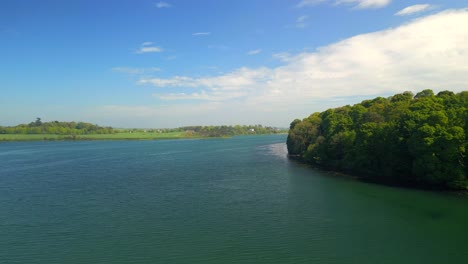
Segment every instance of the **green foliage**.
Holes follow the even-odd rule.
[[[192,126],[182,127],[172,130],[174,131],[178,131],[200,137],[227,137],[239,135],[244,135],[267,134],[283,133],[286,131],[271,127],[265,127],[261,125],[257,125],[243,126],[239,125],[231,126],[222,125],[224,126]]]
[[[0,127],[0,134],[43,134],[66,135],[76,135],[99,134],[111,134],[117,132],[111,127],[102,127],[90,123],[78,122],[61,122],[57,121],[47,122],[42,122],[40,117],[35,121],[28,124],[21,124],[16,126],[10,127]]]
[[[327,110],[321,113],[316,113],[301,121],[297,119],[291,124],[287,142],[289,154],[298,157],[308,163],[318,166],[361,174],[374,181],[435,188],[466,189],[468,184],[468,159],[465,152],[468,145],[465,131],[468,127],[468,92],[455,93],[448,91],[439,92],[436,96],[431,90],[423,90],[414,96],[410,91],[387,98],[378,97],[372,100],[365,100],[359,104]]]
[[[166,129],[114,129],[110,127],[102,127],[88,123],[80,122],[60,122],[56,121],[50,122],[43,122],[37,117],[36,121],[28,124],[23,124],[11,127],[0,127],[0,141],[9,141],[18,140],[22,141],[29,140],[65,140],[69,139],[74,140],[113,139],[140,139],[193,138],[218,137],[227,137],[239,135],[253,135],[266,134],[287,133],[287,129],[281,129],[259,125],[242,126],[238,125],[232,126],[195,126]]]

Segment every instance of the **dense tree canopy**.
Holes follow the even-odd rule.
[[[468,142],[465,134],[468,127],[468,92],[462,92],[458,94],[448,91],[441,92],[436,95],[430,90],[424,90],[414,95],[409,91],[386,98],[379,97],[351,106],[345,106],[313,114],[302,120],[295,119],[291,124],[287,142],[289,154],[311,164],[321,167],[355,173],[375,181],[436,188],[466,189],[468,184],[468,159],[464,152]]]

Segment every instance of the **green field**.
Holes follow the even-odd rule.
[[[169,132],[165,133],[149,132],[135,132],[131,133],[127,132],[120,132],[122,133],[106,134],[97,134],[75,135],[67,135],[45,134],[0,134],[0,141],[28,141],[51,140],[147,140],[170,139],[197,138],[196,136],[186,134],[185,132]]]

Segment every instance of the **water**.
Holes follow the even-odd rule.
[[[395,188],[363,183],[315,170],[286,159],[285,135],[227,138],[225,139],[156,141],[25,142],[0,144],[0,263],[273,263],[466,263],[468,259],[468,199],[446,194]]]

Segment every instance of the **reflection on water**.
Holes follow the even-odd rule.
[[[285,159],[286,161],[288,152],[287,149],[287,147],[285,143],[276,143],[274,144],[270,144],[257,147],[257,149],[256,150],[264,154],[265,155],[274,156],[278,158]]]

